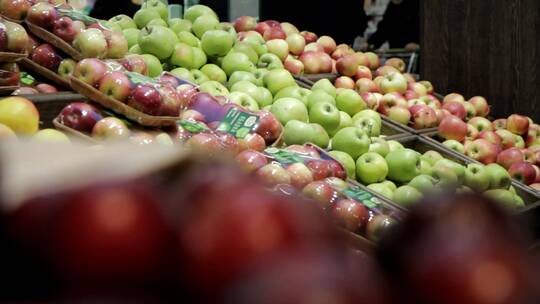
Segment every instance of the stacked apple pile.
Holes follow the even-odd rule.
[[[313,146],[307,145],[292,145],[280,151],[276,154],[284,154],[288,157],[284,159],[275,156],[276,152],[267,150],[263,153],[255,150],[244,150],[236,156],[236,160],[244,171],[254,175],[268,187],[272,188],[276,191],[292,195],[300,191],[304,196],[318,203],[323,210],[333,216],[345,230],[365,236],[371,240],[376,241],[380,235],[375,227],[380,227],[382,223],[390,227],[396,220],[389,210],[383,210],[379,204],[373,202],[374,198],[364,191],[360,191],[367,195],[362,199],[349,196],[347,191],[355,187],[345,181],[347,177],[344,167],[321,150]]]
[[[355,139],[343,144],[345,149],[333,146],[335,150],[328,153],[344,166],[350,178],[355,178],[370,189],[403,206],[408,207],[422,199],[424,195],[445,191],[472,192],[482,193],[498,200],[510,208],[519,208],[524,206],[524,202],[511,186],[511,178],[504,168],[496,164],[486,166],[478,164],[472,164],[465,166],[448,159],[443,158],[437,151],[431,150],[422,154],[411,149],[406,148],[400,143],[394,140],[386,141],[380,138],[371,140],[365,135],[361,140]]]
[[[39,112],[33,103],[27,99],[22,97],[10,97],[0,100],[0,142],[4,141],[15,140],[18,138],[28,138],[33,141],[39,142],[56,143],[64,144],[70,142],[69,138],[63,133],[53,129],[45,129],[39,130]]]
[[[474,117],[466,123],[454,116],[450,116],[444,119],[438,129],[438,135],[447,140],[442,143],[457,152],[464,154],[484,164],[497,163],[507,169],[511,177],[527,185],[532,185],[535,189],[540,189],[540,168],[540,142],[539,138],[540,126],[534,123],[528,117],[512,113],[507,119],[498,119],[492,122],[482,117]]]
[[[67,6],[58,7],[53,4],[46,2],[38,2],[27,9],[26,13],[21,13],[21,16],[25,16],[25,21],[33,24],[47,30],[74,47],[80,53],[83,58],[121,58],[128,52],[128,44],[123,34],[120,32],[109,29],[106,25],[102,25],[99,21],[72,10]],[[4,3],[0,11],[4,14],[11,9],[20,9],[25,7],[8,0]],[[26,2],[24,0],[15,2]]]
[[[24,53],[26,49],[28,42],[28,35],[24,27],[19,24],[2,19],[0,19],[0,52],[20,53]]]

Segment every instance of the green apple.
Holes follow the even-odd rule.
[[[141,31],[135,28],[129,28],[122,31],[122,32],[128,43],[128,48],[130,48],[138,43],[138,37],[140,32]]]
[[[292,75],[287,70],[281,69],[275,69],[267,72],[264,76],[264,83],[265,87],[269,89],[272,94],[273,95],[277,94],[281,89],[288,87],[297,85]]]
[[[432,165],[427,161],[421,158],[420,160],[419,169],[421,174],[425,174],[430,175],[432,174]]]
[[[231,102],[239,105],[250,111],[254,112],[259,111],[259,107],[257,103],[252,97],[245,93],[241,92],[231,92],[228,97]]]
[[[384,197],[390,200],[394,200],[394,191],[396,190],[393,190],[387,185],[383,183],[378,183],[374,184],[371,184],[367,186],[367,188]]]
[[[384,181],[388,173],[388,166],[384,158],[380,155],[376,153],[372,152],[367,152],[359,157],[356,162],[356,174],[358,181],[359,181],[365,184],[370,184]]]
[[[518,195],[514,193],[514,201],[516,209],[524,208],[525,207],[525,203],[523,199]]]
[[[430,151],[426,151],[422,156],[422,160],[423,159],[429,162],[432,166],[435,165],[436,162],[444,158],[443,157],[439,152],[432,150],[428,150]]]
[[[465,154],[465,150],[464,145],[459,142],[460,141],[452,140],[447,140],[442,143],[442,144],[448,148],[459,153],[464,154]]]
[[[190,70],[190,71],[196,84],[200,85],[210,80],[209,79],[204,73],[199,70],[195,69]]]
[[[141,49],[140,48],[138,44],[133,45],[131,48],[130,47],[127,54],[143,54]]]
[[[209,30],[202,35],[201,42],[201,46],[205,53],[209,56],[216,57],[220,57],[224,56],[232,49],[234,42],[234,37],[227,32],[222,30]]]
[[[210,15],[216,18],[217,20],[217,15],[210,7],[203,5],[193,5],[188,8],[184,13],[184,19],[186,19],[192,22],[194,22],[199,16],[206,15]]]
[[[484,166],[480,164],[473,164],[468,165],[466,169],[465,174],[464,184],[473,190],[473,191],[481,193],[489,189],[490,183],[490,177]]]
[[[234,71],[239,71],[254,72],[255,68],[254,64],[250,61],[249,57],[243,53],[232,51],[234,52],[230,52],[223,58],[221,66],[229,77]]]
[[[168,7],[163,1],[159,0],[145,0],[142,4],[141,8],[144,9],[149,9],[154,10],[158,12],[162,20],[168,20],[169,18]]]
[[[363,129],[368,133],[370,137],[376,137],[380,136],[381,131],[382,127],[382,120],[379,114],[372,110],[362,110],[352,117],[353,125],[354,125]]]
[[[254,83],[258,86],[262,87],[263,85],[264,87],[264,77],[268,72],[270,70],[262,68],[257,68],[253,73],[256,79]]]
[[[511,185],[511,178],[507,171],[501,166],[497,164],[490,164],[485,167],[485,169],[490,177],[490,189],[508,189]]]
[[[227,97],[230,94],[227,88],[222,84],[216,81],[210,80],[203,82],[199,87],[199,91],[208,93],[215,96],[223,96]]]
[[[263,87],[258,87],[259,93],[256,99],[256,100],[259,104],[260,107],[263,107],[272,105],[273,101],[272,95],[268,89]]]
[[[79,51],[84,58],[104,58],[108,51],[108,46],[106,38],[102,31],[94,28],[90,28],[81,31],[76,37],[73,42],[73,46]]]
[[[172,18],[168,20],[168,27],[173,31],[178,34],[182,32],[191,32],[192,26],[192,22],[188,20],[179,18]]]
[[[391,190],[393,191],[391,192],[395,192],[396,189],[397,191],[397,187],[395,183],[391,181],[387,180],[379,184],[382,184],[386,186]]]
[[[254,32],[250,32],[249,31],[250,35],[245,37],[242,41],[250,45],[256,53],[260,56],[267,53],[267,47],[266,47],[264,38],[257,32],[252,31]]]
[[[259,56],[255,50],[253,49],[251,45],[245,42],[236,42],[236,43],[233,48],[234,51],[243,53],[247,55],[252,63],[256,65],[259,59]]]
[[[327,132],[334,132],[339,127],[340,121],[341,116],[338,109],[332,103],[326,102],[320,102],[312,106],[309,110],[309,122],[314,123],[320,124]]]
[[[265,68],[269,70],[279,69],[283,69],[283,64],[279,57],[273,54],[269,53],[260,56],[256,66],[259,68]]]
[[[224,71],[218,66],[214,64],[207,64],[200,68],[201,72],[202,72],[208,76],[210,80],[218,81],[219,82],[223,84],[227,81],[227,77]]]
[[[256,80],[254,75],[252,73],[244,71],[236,71],[231,74],[228,81],[228,85],[232,90],[232,86],[238,82],[243,81],[248,81],[254,84]]]
[[[112,22],[104,20],[102,20],[101,23],[104,27],[112,31],[118,32],[122,32],[123,30],[121,26],[119,24]]]
[[[472,194],[475,192],[472,189],[464,185],[462,185],[456,189],[456,194]]]
[[[325,149],[329,146],[330,140],[330,138],[328,134],[324,128],[320,125],[315,123],[310,123],[310,124],[314,130],[316,135],[313,139],[312,143],[323,149]]]
[[[418,203],[423,199],[423,195],[420,191],[415,188],[407,185],[405,186],[398,187],[394,194],[394,202],[404,207],[409,208]]]
[[[287,87],[282,89],[274,96],[274,100],[276,100],[285,97],[291,97],[300,100],[307,106],[307,98],[311,93],[310,89],[303,88],[296,86],[290,86],[292,87]]]
[[[440,166],[434,166],[432,169],[432,175],[437,181],[437,185],[436,183],[437,188],[441,189],[456,188],[459,184],[459,179],[456,173],[450,167]]]
[[[289,50],[288,43],[283,39],[273,39],[266,42],[267,49],[268,53],[272,53],[278,57],[282,63],[289,54]]]
[[[192,74],[191,73],[188,69],[184,68],[176,68],[172,70],[171,69],[170,73],[180,78],[181,79],[194,83],[195,81]]]
[[[168,28],[161,26],[147,26],[142,29],[139,34],[138,40],[138,44],[143,52],[144,53],[155,55],[158,59],[163,60],[169,58],[173,52],[175,45],[178,41],[176,34]]]
[[[377,137],[372,137],[371,139],[371,143],[369,148],[369,152],[373,152],[377,153],[383,157],[387,157],[385,156],[390,152],[390,148],[388,143],[385,139]]]
[[[126,15],[122,14],[116,16],[109,19],[109,23],[116,24],[123,30],[130,29],[137,29],[137,25],[136,24],[131,17],[130,17]]]
[[[464,181],[465,175],[465,167],[462,165],[451,160],[447,159],[443,159],[438,161],[437,161],[433,167],[447,167],[454,171],[455,172],[457,177],[458,177],[458,181],[459,185],[462,185]]]
[[[342,165],[345,169],[347,173],[348,178],[355,179],[356,179],[356,165],[354,159],[348,154],[344,152],[335,150],[333,151],[328,152],[328,154]]]
[[[420,154],[414,150],[408,149],[398,149],[389,153],[385,158],[388,165],[389,169],[388,177],[393,181],[406,183],[411,181],[412,179],[420,174],[419,166],[420,162]]]
[[[169,27],[168,26],[167,22],[162,19],[155,19],[148,22],[146,26],[157,25],[165,27]]]
[[[189,32],[181,32],[177,34],[178,41],[181,42],[185,43],[193,47],[200,47],[200,41],[196,36]]]
[[[422,193],[427,193],[433,191],[433,187],[434,188],[437,181],[435,178],[430,175],[425,174],[421,174],[412,179],[410,183],[409,182],[409,186],[413,187]]]
[[[308,108],[312,107],[315,104],[319,102],[329,102],[334,104],[335,106],[336,102],[334,98],[329,94],[326,91],[319,89],[315,90],[312,90],[310,94],[307,97],[307,104]]]
[[[134,21],[138,29],[142,29],[151,21],[156,19],[160,19],[161,17],[157,11],[150,9],[139,9],[135,14],[133,18]]]
[[[200,39],[202,39],[203,35],[208,31],[216,29],[219,24],[219,20],[213,16],[209,15],[203,15],[198,18],[193,22],[192,29],[193,33]]]
[[[335,134],[332,140],[332,150],[342,151],[349,154],[355,160],[369,150],[370,140],[369,136],[361,129],[356,127],[348,127],[340,130]]]
[[[401,143],[395,140],[391,140],[387,141],[389,148],[389,152],[400,150],[405,148]]]
[[[320,89],[326,92],[334,98],[336,98],[337,94],[337,90],[334,85],[333,85],[329,79],[323,78],[314,83],[312,87],[312,90],[315,90]]]
[[[315,137],[317,136],[316,131],[310,124],[302,121],[295,120],[291,120],[285,125],[283,133],[283,139],[284,143],[288,146],[293,145],[302,145],[306,143],[314,142]]]
[[[524,207],[514,198],[516,197],[513,193],[508,190],[502,189],[494,189],[484,192],[485,196],[497,202],[502,207],[512,210],[519,209],[517,208]]]
[[[169,59],[169,63],[173,66],[178,67],[183,67],[188,69],[192,69],[194,67],[192,66],[194,59],[194,48],[186,43],[180,42],[175,44],[173,51]]]
[[[241,92],[245,93],[249,95],[258,103],[260,108],[264,107],[264,106],[272,104],[271,96],[267,95],[267,90],[264,90],[264,88],[257,87],[256,85],[251,82],[246,80],[242,80],[237,82],[231,86],[231,92]],[[270,97],[270,101],[267,99]]]
[[[153,78],[156,77],[160,76],[163,71],[161,63],[158,58],[153,55],[149,54],[141,54],[142,58],[146,64],[148,72],[148,76]]]
[[[293,120],[297,120],[305,122],[308,122],[308,112],[305,106],[302,102],[297,99],[293,98],[283,98],[274,102],[271,108],[271,111],[282,124],[282,125],[286,125],[288,121]]]
[[[365,103],[359,94],[355,91],[351,89],[343,89],[338,92],[336,99],[336,104],[339,110],[345,112],[351,116],[353,116],[359,112],[366,109],[367,107]]]
[[[346,113],[342,111],[338,111],[340,112],[340,123],[337,129],[336,128],[333,132],[329,132],[329,133],[332,137],[340,130],[347,127],[351,127],[352,125],[352,118]]]
[[[199,48],[195,47],[193,49],[194,59],[192,65],[193,69],[198,69],[207,63],[207,57],[203,50]]]

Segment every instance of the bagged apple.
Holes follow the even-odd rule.
[[[64,4],[58,6],[45,2],[38,2],[29,9],[25,20],[29,27],[30,31],[40,38],[48,42],[61,49],[77,61],[86,58],[123,58],[128,50],[128,43],[121,31],[116,31],[108,25],[102,23],[97,19],[88,16],[82,13],[72,9]]]
[[[27,49],[27,45],[29,44],[29,37],[26,31],[22,25],[0,18],[0,59],[12,61],[9,59],[16,59],[18,58],[5,57],[9,55],[4,53],[11,53],[24,54]]]

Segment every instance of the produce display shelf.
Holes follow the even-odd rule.
[[[446,150],[450,153],[452,153],[465,159],[469,162],[481,164],[481,163],[465,155],[455,151],[443,145],[441,142],[437,131],[433,132],[422,134],[422,136],[435,145],[437,145],[441,148]],[[540,192],[535,189],[528,186],[516,180],[513,180],[512,183],[515,188],[519,188],[530,195],[536,198],[536,200],[540,200]]]
[[[332,83],[337,79],[339,75],[338,74],[330,73],[325,73],[321,74],[304,74],[300,76],[297,76],[301,79],[306,80],[313,82],[315,82],[322,79],[327,79],[331,81]]]
[[[54,128],[53,121],[54,119],[60,112],[65,106],[72,102],[79,101],[85,101],[88,99],[82,95],[71,92],[61,92],[57,93],[43,94],[20,95],[30,100],[34,103],[40,114],[40,127],[45,128]]]

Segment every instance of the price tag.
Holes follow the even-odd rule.
[[[258,122],[260,118],[258,115],[242,111],[234,107],[229,109],[225,116],[216,130],[226,132],[236,137],[241,139],[245,138],[248,134],[253,133],[253,129],[256,127]]]

